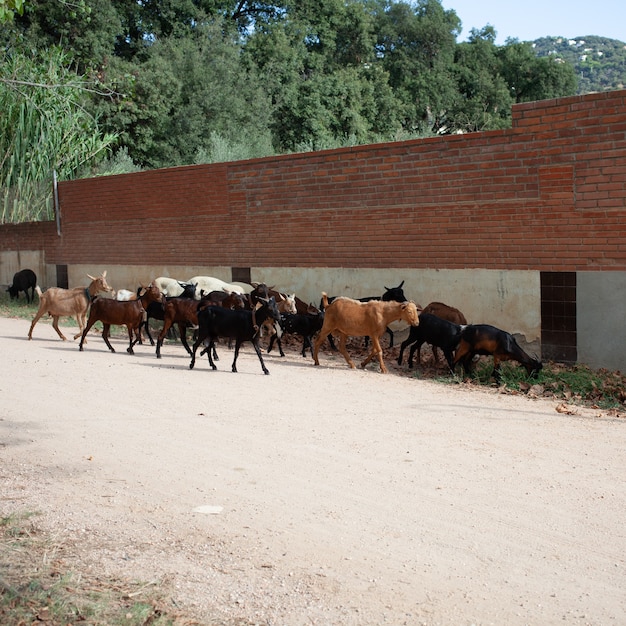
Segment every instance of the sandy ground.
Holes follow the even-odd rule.
[[[165,345],[160,362],[150,346],[139,346],[132,357],[119,339],[115,355],[94,335],[81,354],[75,342],[61,342],[49,325],[38,324],[32,342],[27,341],[28,320],[0,319],[3,374],[0,386],[0,503],[3,516],[13,511],[40,511],[39,523],[66,546],[65,557],[85,572],[158,582],[167,587],[175,606],[198,617],[200,623],[297,625],[464,624],[626,624],[626,421],[580,410],[576,416],[556,412],[554,402],[478,390],[469,385],[448,386],[404,376],[389,358],[390,374],[348,369],[342,358],[323,352],[320,368],[293,352],[283,359],[273,353],[265,358],[271,374],[265,377],[250,345],[240,355],[238,375],[230,372],[232,353],[223,346],[217,372],[210,371],[204,358],[190,371],[188,357],[180,345]]]

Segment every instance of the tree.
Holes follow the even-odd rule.
[[[121,132],[121,139],[133,161],[141,166],[153,168],[194,163],[199,151],[205,156],[212,151],[216,137],[232,143],[242,140],[250,146],[261,145],[265,154],[271,147],[269,123],[272,112],[272,105],[260,81],[256,67],[248,65],[241,51],[237,34],[225,27],[221,18],[198,27],[184,37],[171,36],[159,39],[144,52],[144,60],[131,62],[113,58],[102,72],[105,81],[113,86],[122,96],[106,100],[100,99],[96,106],[105,129]]]
[[[40,2],[31,2],[21,16],[17,17],[8,32],[12,32],[18,47],[23,50],[31,49],[40,50],[53,46],[60,46],[71,57],[79,73],[86,73],[99,66],[106,57],[113,54],[117,36],[121,29],[121,22],[112,0],[80,0],[49,0]]]
[[[498,56],[502,75],[509,86],[510,92],[516,103],[572,95],[576,93],[577,84],[574,70],[572,66],[551,57],[536,57],[531,42],[520,42],[514,39],[508,39],[504,46],[498,49]]]
[[[496,33],[492,26],[487,26],[480,30],[473,29],[467,42],[458,44],[455,55],[454,70],[459,97],[450,113],[450,132],[460,131],[467,132],[504,128],[510,126],[512,98],[509,87],[501,73],[497,47],[495,43]]]
[[[448,125],[448,111],[455,101],[456,89],[452,68],[457,35],[460,31],[460,21],[453,10],[445,11],[438,0],[420,0],[414,4],[403,2],[385,3],[381,1],[377,14],[377,25],[378,39],[376,48],[378,60],[389,74],[391,86],[397,98],[402,102],[404,110],[403,127],[410,132],[426,133],[439,132]]]

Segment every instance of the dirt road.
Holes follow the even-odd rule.
[[[626,421],[581,411],[578,416],[558,413],[553,402],[401,377],[391,362],[389,375],[347,368],[342,358],[322,353],[318,369],[298,354],[265,357],[271,374],[265,377],[250,346],[242,350],[238,375],[230,372],[232,353],[224,347],[215,373],[203,359],[192,372],[181,345],[166,345],[160,362],[148,346],[138,347],[135,356],[126,355],[124,341],[113,341],[119,352],[110,354],[99,337],[93,335],[82,354],[74,342],[60,342],[50,326],[38,325],[32,342],[27,341],[28,321],[0,318],[2,377],[0,385],[0,463],[2,516],[14,511],[41,511],[40,523],[68,547],[66,557],[86,571],[143,580],[157,580],[170,587],[173,601],[206,623],[298,625],[463,624],[626,624]]]

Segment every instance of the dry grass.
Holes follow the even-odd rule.
[[[31,513],[0,518],[0,623],[4,626],[24,626],[36,624],[43,626],[64,626],[78,624],[93,626],[107,625],[132,626],[187,626],[200,623],[182,615],[164,598],[167,584],[162,581],[135,582],[90,576],[72,570],[64,558],[65,546],[42,533],[36,523],[37,516]]]

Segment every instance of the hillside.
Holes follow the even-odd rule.
[[[533,45],[539,57],[551,55],[575,66],[578,79],[578,94],[623,89],[626,85],[626,43],[618,40],[596,36],[587,36],[570,39],[563,37],[547,37],[534,40]]]

